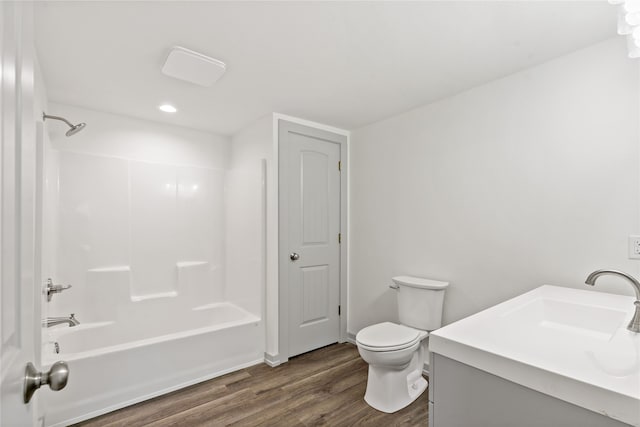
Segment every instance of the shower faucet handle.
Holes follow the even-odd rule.
[[[54,294],[59,293],[72,287],[71,285],[54,285],[52,279],[48,277],[46,287],[44,291],[47,297],[47,301],[50,302]]]

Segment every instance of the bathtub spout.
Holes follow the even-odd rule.
[[[69,327],[73,327],[79,325],[80,323],[75,317],[73,313],[68,317],[49,317],[42,320],[42,326],[48,328],[57,325],[61,324],[65,324],[65,323],[69,325]]]

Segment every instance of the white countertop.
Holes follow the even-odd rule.
[[[430,351],[458,361],[535,390],[634,426],[640,426],[640,335],[625,329],[634,311],[634,297],[546,285],[437,330],[430,334]]]

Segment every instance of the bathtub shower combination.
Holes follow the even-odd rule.
[[[43,298],[44,317],[74,317],[80,324],[71,327],[68,322],[49,327],[43,322],[42,364],[45,371],[56,360],[65,360],[70,368],[69,382],[64,392],[56,393],[46,390],[42,395],[46,425],[62,425],[96,416],[117,408],[262,361],[264,348],[263,300],[264,260],[264,164],[241,170],[162,164],[78,152],[47,150],[45,154],[45,176],[43,240],[43,272],[51,277],[55,284],[72,284],[70,288]]]

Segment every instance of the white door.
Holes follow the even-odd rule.
[[[288,265],[288,340],[289,356],[300,354],[338,341],[340,329],[339,305],[340,297],[340,174],[339,165],[341,148],[339,143],[341,136],[288,122],[280,122],[280,148],[286,153],[287,182],[280,182],[281,191],[287,191],[287,250],[285,254]]]
[[[35,292],[37,277],[35,263],[36,254],[35,213],[36,206],[35,175],[36,160],[35,123],[33,113],[33,92],[32,11],[29,3],[11,2],[0,2],[0,46],[1,50],[0,91],[0,259],[0,426],[34,426],[35,410],[34,399],[27,406],[23,401],[23,388],[25,369],[28,362],[35,362],[36,320],[38,315]]]

